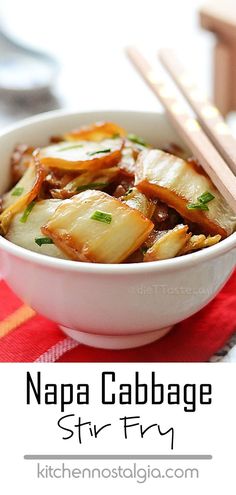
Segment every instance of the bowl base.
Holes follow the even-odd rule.
[[[171,330],[171,326],[166,328],[154,331],[131,335],[108,336],[106,335],[90,334],[83,332],[75,330],[63,326],[59,326],[65,334],[80,343],[85,345],[102,349],[114,349],[112,350],[126,349],[138,347],[148,344],[157,340],[161,338],[165,335]]]

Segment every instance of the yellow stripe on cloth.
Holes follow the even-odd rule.
[[[33,317],[36,313],[33,309],[26,305],[23,305],[10,315],[5,318],[1,323],[0,321],[0,338],[1,338],[6,335],[13,330]]]

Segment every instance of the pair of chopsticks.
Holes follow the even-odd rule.
[[[185,142],[194,155],[199,161],[206,172],[233,210],[236,214],[236,142],[233,137],[229,128],[217,108],[209,102],[199,90],[197,86],[190,76],[177,60],[174,53],[169,50],[161,50],[159,53],[160,60],[178,87],[196,115],[197,119],[192,117],[191,113],[186,110],[184,106],[175,95],[168,84],[160,81],[157,72],[149,63],[143,55],[134,47],[127,47],[127,54],[135,67],[161,102],[174,127]]]

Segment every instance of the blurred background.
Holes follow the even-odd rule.
[[[175,47],[182,60],[189,66],[201,87],[211,96],[212,92],[212,54],[215,41],[213,35],[200,27],[199,10],[203,3],[203,0],[121,0],[117,2],[109,0],[69,0],[62,2],[51,0],[42,0],[38,3],[31,0],[1,0],[0,13],[0,128],[6,125],[29,115],[57,108],[69,108],[74,110],[105,109],[117,108],[154,110],[160,108],[158,102],[133,69],[124,54],[124,47],[129,44],[136,44],[146,52],[157,65],[156,53],[159,47]],[[21,50],[16,44],[21,44]]]

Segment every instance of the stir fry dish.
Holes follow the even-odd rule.
[[[0,234],[13,243],[35,252],[54,257],[92,263],[128,263],[157,261],[184,255],[214,245],[234,232],[236,225],[236,216],[198,163],[176,144],[168,144],[162,149],[155,149],[141,138],[110,122],[99,122],[72,131],[60,136],[52,136],[46,147],[36,148],[22,144],[16,145],[11,158],[11,189],[0,198]]]

